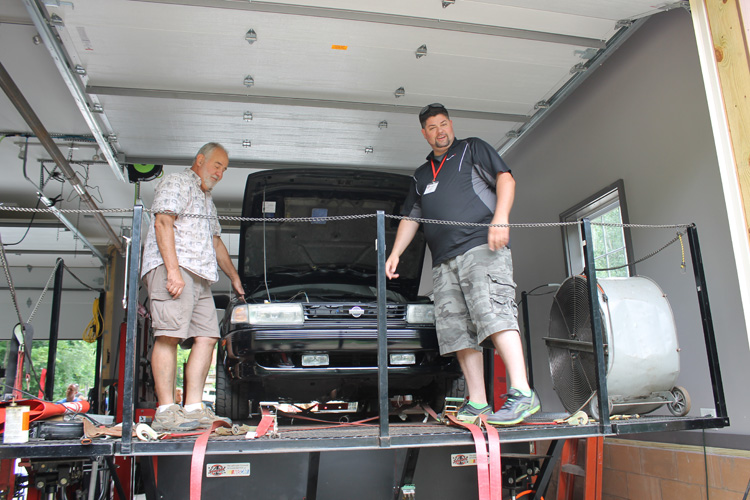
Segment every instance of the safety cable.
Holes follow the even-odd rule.
[[[606,268],[597,268],[596,272],[615,270],[633,266],[650,258],[656,255],[667,248],[679,240],[682,248],[682,254],[681,269],[686,269],[684,246],[682,239],[684,232],[678,232],[676,236],[656,251],[652,252],[641,258],[630,263],[628,263],[618,266]]]
[[[709,483],[709,477],[708,462],[707,453],[706,436],[705,429],[702,429],[702,439],[704,459],[705,484],[706,486],[706,500],[710,500]]]
[[[45,286],[42,291],[28,319],[27,323],[31,323],[32,320],[37,310],[55,275],[59,266],[62,261],[61,260],[57,260],[55,265],[47,281]]]
[[[2,239],[0,235],[0,257],[3,268],[12,298],[12,302],[14,306],[19,322],[23,331],[24,328],[22,316],[21,315],[17,300],[16,292],[13,283],[6,257],[4,245],[2,243]]]
[[[323,222],[349,220],[359,220],[378,217],[376,213],[337,216],[315,217],[275,218],[228,216],[212,216],[203,214],[181,213],[169,213],[180,217],[201,218],[214,218],[220,221],[249,222]],[[559,222],[525,223],[492,224],[437,220],[385,214],[385,218],[389,218],[397,220],[408,220],[428,224],[467,226],[472,227],[546,228],[582,225],[583,221]],[[681,229],[692,227],[693,223],[667,224],[655,224],[609,223],[591,222],[591,225],[611,227],[650,229]],[[99,213],[103,214],[118,213],[133,213],[133,208],[121,208],[105,209],[100,208],[96,209],[57,209],[61,213],[79,213],[84,214]],[[23,207],[10,207],[0,206],[0,210],[23,212],[48,212],[48,208],[35,209]],[[154,214],[163,212],[145,208],[143,212]]]
[[[104,290],[99,288],[94,288],[90,286],[85,283],[75,274],[72,271],[67,265],[64,265],[64,269],[79,283],[87,289],[93,292],[97,292],[100,293],[104,292]]]

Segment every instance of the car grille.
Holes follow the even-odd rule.
[[[305,322],[326,321],[341,319],[352,320],[370,321],[377,320],[377,304],[361,304],[351,303],[349,304],[304,304]],[[402,304],[387,304],[386,309],[387,319],[390,321],[405,321],[406,313],[406,305]]]

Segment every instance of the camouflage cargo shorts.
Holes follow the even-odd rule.
[[[508,247],[492,252],[485,243],[447,261],[433,268],[434,298],[437,335],[441,354],[447,354],[468,348],[479,350],[483,347],[492,348],[492,343],[489,337],[494,333],[507,330],[518,330],[517,307],[515,300],[515,291],[516,285],[513,279],[511,252]]]

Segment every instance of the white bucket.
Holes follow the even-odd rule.
[[[29,429],[30,407],[26,406],[17,406],[13,405],[5,408],[5,424],[3,436],[3,444],[10,444],[27,443],[29,440]]]

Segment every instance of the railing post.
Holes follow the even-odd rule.
[[[726,403],[720,369],[714,329],[711,312],[699,241],[695,225],[691,225],[687,229],[692,264],[694,273],[704,335],[709,371],[711,379],[715,406],[717,417],[726,419],[726,424],[729,425]]]
[[[584,217],[583,222],[584,254],[585,266],[584,273],[587,280],[589,304],[589,309],[591,321],[592,339],[594,347],[594,360],[596,368],[597,400],[599,410],[601,434],[611,434],[611,428],[606,379],[606,360],[604,354],[602,325],[599,304],[592,233],[590,220]]]
[[[378,351],[378,370],[380,441],[381,447],[390,447],[389,424],[388,419],[389,413],[388,380],[387,322],[386,295],[385,256],[386,247],[385,240],[385,215],[383,211],[377,211],[377,234],[376,245],[378,266],[377,273]]]
[[[524,326],[523,331],[524,335],[527,372],[528,383],[533,390],[534,386],[533,362],[532,358],[530,322],[528,308],[528,293],[524,291],[521,294],[521,302],[523,314],[523,318]]]
[[[127,274],[126,279],[128,283],[127,294],[127,313],[124,373],[124,380],[119,382],[122,389],[123,404],[121,453],[126,456],[132,452],[132,434],[134,410],[135,356],[135,349],[137,329],[137,322],[138,285],[141,256],[141,231],[143,211],[142,205],[136,204],[133,210],[132,232],[131,236],[129,258],[127,264]]]
[[[59,332],[61,301],[64,267],[64,261],[58,257],[56,264],[56,268],[54,280],[50,324],[49,345],[46,380],[44,389],[45,397],[48,401],[54,401],[55,371],[55,364],[57,357],[57,351]]]

